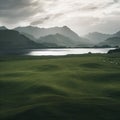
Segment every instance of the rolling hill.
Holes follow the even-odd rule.
[[[70,56],[58,57],[32,57],[24,56],[4,57],[0,57],[0,120],[120,120],[120,56],[116,55],[116,57],[113,55],[92,55],[94,54],[88,55],[89,54],[85,55]]]

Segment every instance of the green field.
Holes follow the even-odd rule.
[[[1,57],[0,60],[0,120],[120,120],[120,55],[97,55],[81,55],[77,56],[55,57],[29,57],[21,56]]]

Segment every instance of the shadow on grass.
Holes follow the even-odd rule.
[[[23,82],[7,81],[0,81],[0,95],[15,95],[13,94],[20,95],[18,94],[27,95],[38,94],[42,95],[43,94],[49,94],[62,95],[66,95],[66,94],[65,92],[51,86],[43,85],[31,85],[32,83],[27,82]]]
[[[106,93],[108,97],[119,99],[120,99],[120,90],[116,90],[110,89],[112,90],[108,90],[104,92]]]
[[[97,73],[93,73],[89,74],[85,74],[87,75],[81,74],[72,74],[71,77],[78,80],[82,79],[83,80],[94,82],[102,82],[100,83],[104,82],[102,83],[115,82],[119,82],[120,80],[120,74],[118,73],[99,73],[101,74]]]
[[[98,63],[84,63],[86,64],[81,64],[80,67],[91,68],[102,68],[104,66]]]
[[[14,116],[8,118],[3,120],[118,120],[120,119],[119,112],[120,109],[119,106],[115,105],[116,104],[110,105],[111,104],[104,105],[100,104],[102,105],[90,104],[91,103],[85,104],[70,102],[66,102],[64,101],[59,103],[49,104],[45,105],[37,106],[34,107],[24,111],[24,112],[17,114]]]
[[[24,76],[28,75],[28,73],[22,72],[15,72],[13,73],[6,73],[0,74],[0,77],[17,77]]]
[[[65,92],[53,87],[45,85],[36,86],[38,85],[27,88],[29,89],[24,90],[24,93],[34,94],[38,94],[43,95],[41,94],[45,95],[43,94],[49,94],[62,95],[66,95]]]
[[[46,65],[48,64],[44,65],[38,66],[35,66],[31,69],[38,71],[54,71],[59,70],[59,66],[50,64]]]

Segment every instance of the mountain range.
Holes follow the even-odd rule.
[[[70,38],[78,41],[80,38],[80,36],[79,36],[69,28],[67,26],[59,27],[45,28],[41,28],[32,26],[29,26],[25,27],[18,27],[13,30],[15,30],[20,32],[23,33],[29,34],[38,39],[38,38],[50,35],[58,34],[57,33],[65,36],[70,37]]]
[[[44,37],[40,37],[37,41],[38,43],[45,44],[49,47],[57,47],[55,46],[60,47],[71,47],[76,46],[75,42],[71,39],[70,38],[57,33],[54,35],[48,35]]]
[[[60,40],[60,35],[62,36],[61,39],[61,41],[65,40],[64,41],[63,43],[68,43],[68,44],[64,44],[62,46],[66,47],[76,47],[80,46],[82,47],[86,46],[90,46],[91,42],[88,39],[80,37],[80,36],[76,34],[76,33],[66,26],[61,27],[45,28],[41,28],[30,26],[27,27],[19,27],[14,29],[14,30],[18,31],[23,34],[25,35],[26,34],[30,39],[34,39],[34,42],[35,40],[38,44],[39,43],[41,42],[39,41],[44,39],[44,41],[47,37],[47,42],[48,44],[48,39],[50,39],[51,39],[51,36],[53,37],[53,41],[57,40],[56,39],[56,34],[58,35],[59,33],[59,38]],[[68,41],[71,40],[69,41],[73,43],[73,44],[69,46],[68,45],[70,44],[69,43]],[[61,47],[61,44],[58,44],[61,42],[57,43],[59,47],[60,45]],[[50,40],[50,44],[53,42]],[[28,36],[28,35],[32,35],[33,36]],[[52,43],[55,44],[57,42],[53,43],[55,42]]]
[[[18,27],[12,30],[8,30],[6,27],[2,26],[1,28],[0,26],[0,49],[27,49],[46,48],[59,48],[64,47],[64,48],[83,47],[91,47],[96,46],[98,47],[107,46],[111,47],[120,46],[120,31],[117,32],[113,34],[105,34],[97,32],[90,33],[86,35],[83,37],[81,37],[78,35],[76,33],[66,26],[61,27],[45,28],[41,28],[32,26],[22,27]]]

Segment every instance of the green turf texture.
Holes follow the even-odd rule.
[[[17,56],[1,57],[0,60],[0,120],[120,120],[120,55],[101,55],[85,55],[58,57],[35,57]]]

